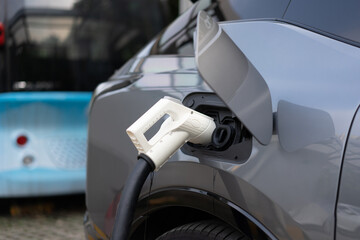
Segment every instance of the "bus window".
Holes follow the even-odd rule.
[[[6,25],[8,36],[6,43],[7,51],[7,78],[9,89],[6,91],[92,91],[100,82],[104,81],[129,58],[137,52],[142,46],[165,26],[174,17],[168,17],[173,13],[169,11],[165,12],[159,1],[146,1],[147,8],[143,8],[143,1],[104,1],[96,0],[44,1],[35,1],[31,0],[25,1],[24,6],[10,6],[18,4],[18,0],[7,1],[9,12]]]

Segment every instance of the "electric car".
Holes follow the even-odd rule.
[[[213,118],[216,125],[211,143],[205,145],[188,143],[178,150],[163,167],[149,175],[141,189],[131,227],[131,239],[360,239],[360,117],[358,111],[360,100],[360,18],[358,1],[304,1],[300,0],[242,1],[221,0],[216,2],[204,1],[197,2],[130,60],[107,81],[99,85],[93,95],[89,118],[87,168],[86,211],[84,225],[87,239],[110,239],[115,228],[122,227],[114,224],[118,202],[123,198],[122,192],[127,178],[134,168],[138,153],[125,130],[160,99],[166,96],[179,99],[183,105]],[[157,132],[162,119],[144,134],[148,140]]]

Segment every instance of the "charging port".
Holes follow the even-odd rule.
[[[220,125],[218,126],[217,126],[213,133],[212,138],[212,145],[218,150],[224,150],[226,149],[232,144],[234,136],[234,130],[231,126],[227,125]]]
[[[250,155],[252,144],[252,137],[248,130],[244,126],[236,117],[232,112],[216,94],[212,93],[191,93],[184,98],[183,103],[186,106],[213,118],[216,125],[216,128],[213,133],[212,138],[212,142],[207,145],[201,145],[190,143],[185,144],[181,149],[184,153],[198,157],[205,158],[215,156],[225,160],[235,161],[246,161]]]

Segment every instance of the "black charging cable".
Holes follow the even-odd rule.
[[[149,174],[155,170],[155,166],[153,162],[149,157],[144,154],[139,154],[137,162],[134,169],[128,177],[121,195],[120,201],[117,208],[115,220],[112,233],[111,240],[127,240],[129,235],[130,230],[134,215],[135,210],[140,192]]]

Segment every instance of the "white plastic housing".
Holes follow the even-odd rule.
[[[157,170],[180,148],[188,141],[197,144],[205,144],[210,143],[212,134],[216,126],[212,118],[205,115],[194,110],[184,106],[179,100],[169,97],[165,97],[161,99],[134,123],[126,130],[131,140],[140,153],[143,153],[150,157],[154,163]],[[147,140],[144,134],[147,131],[166,114],[170,115],[163,123],[157,133],[148,141]]]

